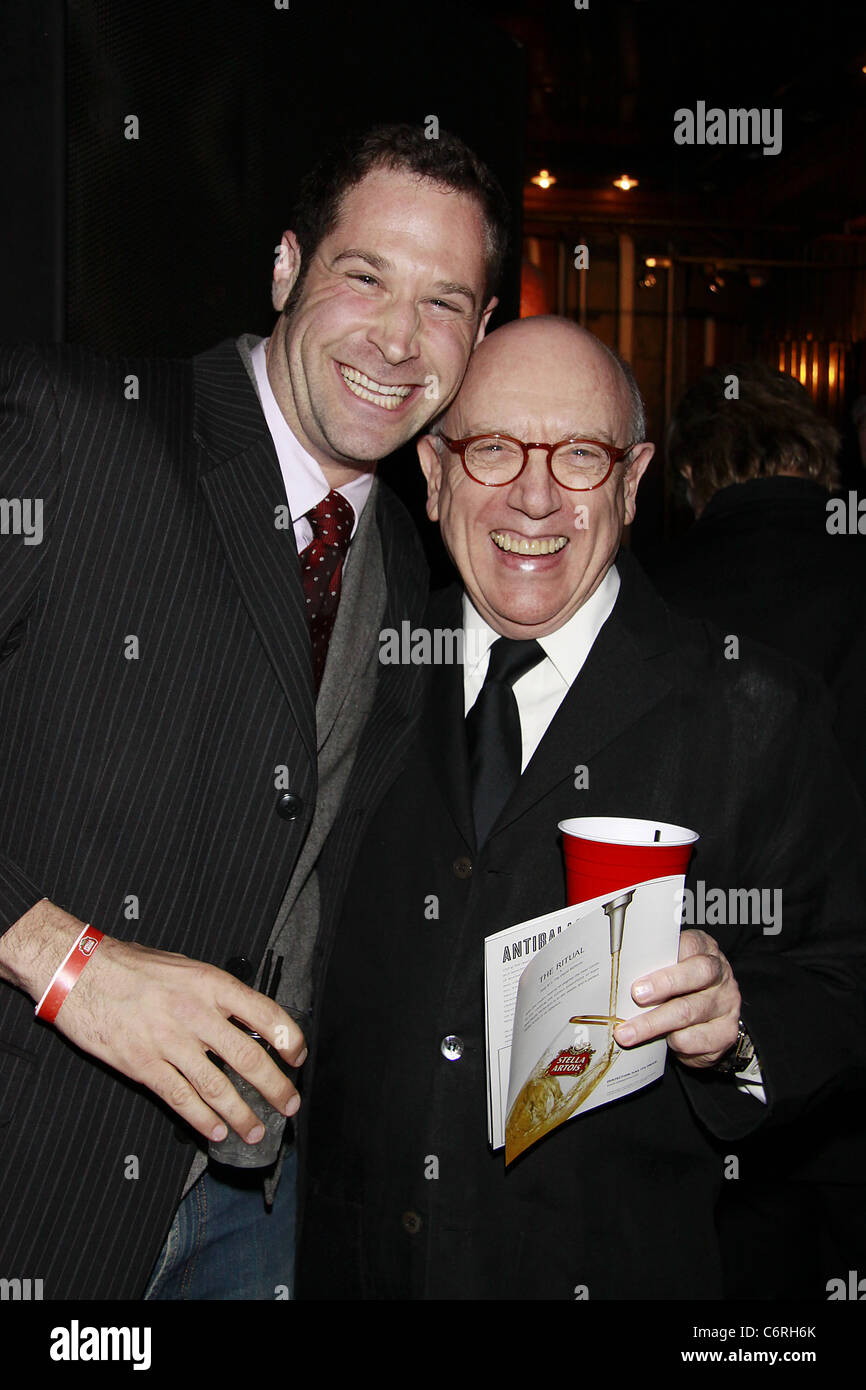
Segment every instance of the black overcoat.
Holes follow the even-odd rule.
[[[813,676],[760,651],[727,659],[722,633],[668,611],[631,556],[620,553],[622,587],[614,610],[486,843],[476,851],[468,795],[460,666],[433,667],[427,704],[408,762],[371,822],[356,865],[327,969],[306,1142],[308,1177],[299,1276],[301,1298],[716,1299],[722,1291],[713,1209],[723,1182],[734,1179],[738,1142],[763,1123],[784,1126],[837,1086],[862,1081],[864,1038],[864,854],[857,798],[829,733],[823,690]],[[757,1046],[769,1099],[766,1108],[717,1074],[686,1069],[670,1057],[660,1083],[566,1123],[509,1168],[486,1140],[482,942],[485,935],[565,905],[565,885],[557,822],[581,814],[655,818],[692,827],[700,833],[687,885],[783,891],[781,931],[771,935],[760,921],[706,925],[730,959],[743,995],[742,1015]],[[439,600],[427,620],[432,627],[460,625],[459,596]],[[448,1060],[439,1044],[454,1035],[465,1044],[460,1060]]]

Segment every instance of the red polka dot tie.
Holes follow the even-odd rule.
[[[349,546],[355,515],[352,505],[338,492],[334,490],[306,515],[313,532],[313,540],[299,555],[311,635],[315,693],[319,690],[326,662],[328,647],[339,604],[343,563]]]

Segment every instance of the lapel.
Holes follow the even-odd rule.
[[[532,808],[562,782],[574,777],[575,764],[589,764],[593,755],[618,738],[670,692],[672,684],[654,659],[674,644],[668,610],[631,555],[622,549],[615,560],[622,582],[614,610],[595,641],[586,662],[558,710],[491,834],[491,839]]]
[[[432,667],[428,707],[424,722],[423,736],[432,773],[457,828],[468,846],[474,851],[476,847],[470,788],[465,730],[463,669],[462,661],[451,664],[441,663]],[[434,595],[429,606],[426,621],[430,629],[462,630],[462,589],[458,584]]]
[[[422,668],[410,663],[380,664],[372,708],[361,739],[343,809],[345,814],[363,810],[376,795],[376,789],[387,785],[404,752],[404,741],[419,715],[423,693]],[[375,519],[378,527],[387,592],[382,629],[394,629],[399,633],[404,622],[414,625],[422,620],[427,591],[428,571],[416,530],[402,505],[384,482],[377,483]]]
[[[274,448],[256,395],[234,343],[227,342],[194,359],[195,402],[194,433],[199,452],[198,479],[241,596],[289,704],[296,725],[312,762],[316,757],[315,716],[309,634],[293,528],[277,529],[275,508],[286,504],[285,492]]]

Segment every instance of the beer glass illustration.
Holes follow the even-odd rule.
[[[634,896],[634,889],[613,898],[602,906],[610,924],[610,986],[608,1015],[581,1015],[571,1017],[546,1049],[516,1098],[506,1120],[506,1165],[547,1133],[576,1113],[611,1069],[620,1053],[613,1036],[613,1029],[623,1020],[617,1016],[616,1008],[619,985],[620,955],[627,909]]]

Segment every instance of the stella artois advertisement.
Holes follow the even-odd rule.
[[[520,924],[485,938],[485,959],[488,1107],[488,1138],[494,1150],[504,1146],[506,1165],[559,1125],[659,1080],[665,1070],[666,1044],[663,1039],[625,1050],[618,1047],[612,1034],[616,1024],[643,1012],[631,997],[631,984],[638,978],[677,961],[684,879],[683,874],[637,884]]]

